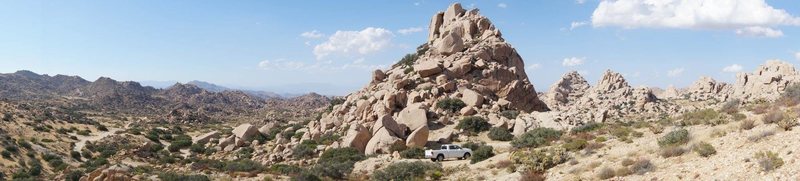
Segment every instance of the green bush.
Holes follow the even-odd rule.
[[[7,112],[5,113],[4,114],[2,119],[4,119],[2,120],[9,122],[7,121],[12,121],[13,119],[13,115],[11,113]]]
[[[293,150],[293,157],[296,158],[310,158],[314,156],[316,152],[317,143],[315,141],[311,140],[305,140],[300,144],[296,146]]]
[[[28,171],[31,176],[37,176],[41,175],[43,167],[37,162],[33,162]]]
[[[681,116],[684,125],[691,125],[708,124],[712,124],[720,121],[716,120],[719,119],[724,119],[720,113],[712,109],[703,109],[697,111],[686,113]]]
[[[511,145],[517,148],[534,148],[547,145],[552,141],[559,139],[562,133],[558,131],[551,128],[545,128],[539,127],[527,132],[520,136],[513,139]]]
[[[485,131],[490,130],[491,126],[484,118],[475,116],[469,116],[471,117],[466,117],[462,119],[456,127],[456,129],[462,129],[470,133],[475,134]]]
[[[10,159],[11,159],[11,152],[8,151],[8,150],[4,150],[1,152],[0,153],[1,154],[3,158]]]
[[[534,171],[543,172],[557,165],[561,164],[565,162],[569,159],[569,154],[565,149],[558,147],[549,147],[551,148],[546,148],[513,152],[511,156],[511,160],[516,164],[521,164],[527,166],[530,170]]]
[[[259,171],[264,170],[263,166],[259,163],[248,159],[240,159],[238,160],[237,160],[225,162],[225,171],[230,172],[248,172]]]
[[[283,175],[296,175],[301,173],[304,172],[304,169],[294,165],[280,164],[276,164],[270,167],[271,172]]]
[[[210,180],[207,176],[203,175],[195,174],[190,175],[174,173],[172,172],[166,172],[158,174],[158,178],[162,180],[163,181],[210,181]]]
[[[603,126],[601,123],[591,122],[583,125],[572,128],[571,131],[573,134],[586,132],[590,132],[598,129],[602,127]]]
[[[450,112],[458,112],[467,105],[462,100],[455,98],[446,98],[437,102],[436,107]]]
[[[411,159],[420,159],[424,158],[424,149],[417,147],[411,147],[411,148],[401,151],[400,154],[402,158]]]
[[[32,180],[34,179],[29,179],[32,177],[27,170],[20,168],[19,168],[12,174],[12,178],[15,180],[28,180],[28,179]]]
[[[717,153],[716,152],[715,148],[710,144],[705,142],[701,142],[696,144],[695,144],[692,149],[693,151],[697,153],[701,156],[704,157],[708,157]]]
[[[766,151],[766,152],[762,151],[755,154],[755,159],[764,172],[768,172],[776,169],[780,167],[784,164],[784,161],[777,155],[779,154],[770,151]]]
[[[321,181],[321,179],[317,176],[311,173],[307,172],[303,172],[295,176],[291,177],[291,181]]]
[[[73,171],[69,171],[65,176],[65,180],[68,181],[79,181],[83,174],[81,171],[75,170],[71,170]]]
[[[682,129],[675,130],[658,139],[658,145],[662,147],[677,146],[687,143],[689,140],[689,134],[688,130],[681,128]]]
[[[189,148],[192,144],[192,138],[187,135],[185,135],[181,134],[174,137],[171,143],[168,147],[168,150],[172,152],[177,152],[181,149]]]
[[[471,155],[470,162],[472,164],[485,160],[494,156],[493,148],[492,146],[484,145],[482,146],[481,146],[476,150],[473,151],[473,155]]]
[[[377,181],[395,180],[398,181],[423,180],[428,180],[427,176],[428,177],[434,174],[439,173],[443,171],[440,165],[434,163],[419,161],[412,162],[395,162],[383,169],[375,171],[372,175],[371,179]]]
[[[519,111],[513,110],[505,110],[501,112],[500,115],[509,119],[516,119],[519,114]]]
[[[356,149],[351,147],[347,147],[345,148],[341,148],[331,149],[324,152],[320,157],[317,163],[312,170],[321,176],[333,178],[338,179],[345,179],[347,175],[351,172],[355,163],[362,160],[366,159],[366,156]]]
[[[102,131],[108,131],[108,129],[105,125],[99,124],[97,125],[96,126],[97,130]]]
[[[190,151],[194,153],[205,153],[206,149],[206,147],[204,145],[200,144],[192,144],[190,147]]]
[[[71,151],[70,154],[73,159],[80,161],[82,157],[81,158],[81,154],[77,151]]]
[[[568,151],[578,151],[584,149],[588,142],[587,140],[580,138],[572,138],[572,139],[565,140],[567,141],[561,146],[564,148]]]
[[[406,54],[402,59],[395,64],[394,63],[393,67],[402,66],[409,66],[409,67],[413,65],[416,60],[418,59],[418,55],[416,54]]]
[[[511,141],[514,137],[507,129],[496,127],[492,128],[489,131],[488,137],[493,140],[498,141]]]
[[[24,140],[18,140],[17,142],[19,146],[24,147],[22,148],[29,149],[29,151],[32,147],[32,145],[28,142]]]

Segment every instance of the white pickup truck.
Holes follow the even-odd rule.
[[[448,144],[444,145],[441,145],[440,149],[438,150],[426,150],[425,153],[425,158],[428,158],[435,162],[438,161],[442,161],[445,159],[450,158],[467,159],[471,156],[472,152],[472,150],[467,148],[462,148],[457,145]]]

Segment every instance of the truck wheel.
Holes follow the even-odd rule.
[[[438,159],[436,160],[440,162],[444,160],[444,156],[442,155],[438,155],[436,159]]]
[[[430,159],[432,162],[436,162],[438,160],[436,158],[432,158]]]
[[[468,159],[469,159],[470,155],[471,157],[470,153],[465,153],[463,157],[461,158],[465,160]]]

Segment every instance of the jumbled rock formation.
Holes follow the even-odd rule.
[[[316,139],[322,135],[332,133],[344,135],[340,143],[334,145],[354,147],[368,154],[379,153],[389,153],[391,146],[424,147],[431,135],[435,135],[431,123],[451,123],[460,116],[478,114],[483,115],[504,110],[515,110],[524,113],[549,110],[539,98],[525,71],[523,60],[512,46],[504,41],[499,30],[485,17],[480,15],[477,9],[467,11],[458,4],[452,4],[446,11],[435,14],[430,21],[428,41],[417,49],[417,52],[408,56],[387,70],[377,70],[372,73],[372,81],[364,88],[345,97],[344,103],[334,106],[331,112],[326,114],[318,121],[313,121],[308,124],[309,130],[303,138]],[[466,107],[455,110],[445,110],[437,107],[436,103],[447,98],[458,99],[465,103]]]

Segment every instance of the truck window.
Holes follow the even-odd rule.
[[[451,150],[453,150],[457,149],[456,146],[453,145],[449,146],[450,151]]]
[[[447,146],[441,146],[441,148],[439,149],[443,150],[447,150]]]

